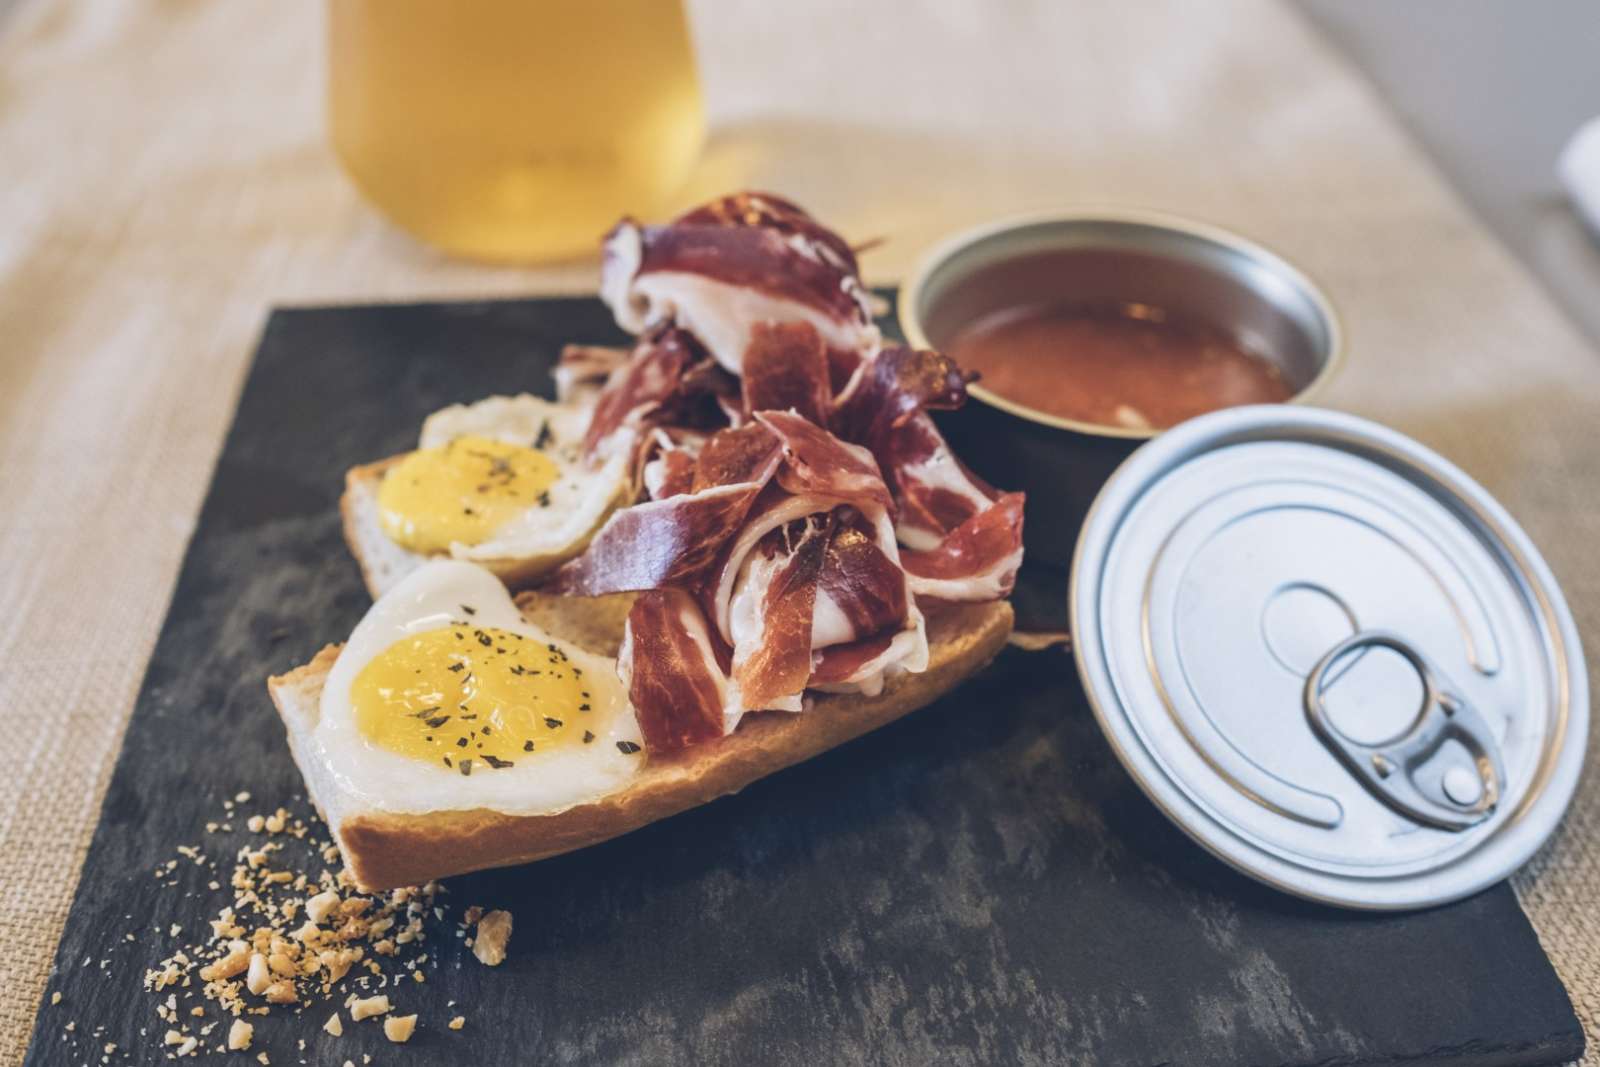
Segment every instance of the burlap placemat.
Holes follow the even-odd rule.
[[[18,751],[0,785],[0,1060],[20,1059],[117,747],[256,334],[273,303],[579,291],[593,284],[592,265],[536,271],[495,270],[448,262],[383,226],[342,179],[321,139],[321,5],[249,0],[171,5],[107,0],[22,0],[0,36],[0,597],[0,704]],[[1390,423],[1434,446],[1483,481],[1526,525],[1563,581],[1585,635],[1600,634],[1600,361],[1511,257],[1482,231],[1354,73],[1289,10],[1267,4],[1080,3],[784,5],[706,1],[694,14],[716,133],[697,182],[704,189],[750,184],[787,192],[854,237],[891,239],[866,265],[875,280],[896,279],[928,241],[953,228],[1002,213],[1088,202],[1151,206],[1231,225],[1279,249],[1323,281],[1346,316],[1353,356],[1327,402]],[[1599,791],[1591,774],[1563,832],[1515,883],[1595,1042],[1600,1038]]]

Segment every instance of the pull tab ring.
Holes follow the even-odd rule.
[[[1308,675],[1302,702],[1315,735],[1378,800],[1415,823],[1451,831],[1462,831],[1485,820],[1495,809],[1505,786],[1501,752],[1485,720],[1420,652],[1394,632],[1370,629],[1353,635],[1328,650]],[[1422,711],[1403,736],[1378,744],[1365,744],[1346,737],[1334,726],[1323,697],[1331,683],[1329,670],[1352,653],[1370,647],[1388,648],[1404,658],[1416,673],[1424,689]],[[1461,744],[1471,756],[1471,768],[1457,765],[1419,781],[1419,771],[1430,763],[1449,739]]]

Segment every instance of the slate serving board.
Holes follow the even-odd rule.
[[[1551,1064],[1579,1056],[1584,1040],[1568,1000],[1509,889],[1502,885],[1450,907],[1403,916],[1365,916],[1302,903],[1253,884],[1198,849],[1145,800],[1103,742],[1065,654],[1011,652],[942,703],[729,798],[603,846],[517,870],[452,879],[450,900],[510,908],[517,918],[510,958],[489,971],[453,939],[437,939],[427,985],[405,995],[423,1025],[406,1049],[391,1047],[374,1024],[350,1025],[338,1040],[317,1029],[327,1009],[258,1020],[255,1048],[280,1064],[398,1063],[884,1064]],[[564,300],[285,310],[271,316],[190,547],[107,796],[26,1062],[35,1066],[100,1062],[104,1042],[118,1045],[111,1062],[162,1062],[154,997],[140,989],[140,975],[176,945],[158,934],[173,922],[200,929],[227,897],[205,889],[208,871],[182,864],[179,889],[160,889],[149,871],[183,843],[230,855],[235,844],[200,833],[226,796],[249,789],[260,807],[289,802],[302,788],[262,683],[348,633],[368,603],[340,536],[335,504],[346,467],[408,448],[427,412],[494,392],[549,391],[547,369],[562,343],[618,336],[596,300]],[[1046,568],[1027,571],[1019,599],[1047,613],[1063,600],[1064,575]],[[442,1027],[456,1009],[471,1020],[459,1034]]]

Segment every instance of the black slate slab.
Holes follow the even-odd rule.
[[[258,1019],[255,1047],[275,1064],[412,1063],[824,1064],[837,1063],[1548,1064],[1576,1058],[1584,1041],[1570,1004],[1509,889],[1502,885],[1450,907],[1404,916],[1363,916],[1302,903],[1257,886],[1196,848],[1143,798],[1103,742],[1063,653],[1008,654],[948,699],[886,729],[711,805],[606,845],[525,868],[451,880],[451,901],[510,908],[517,918],[510,958],[491,972],[452,938],[434,938],[427,983],[395,994],[403,1010],[421,1012],[421,1030],[404,1050],[387,1044],[375,1023],[349,1025],[338,1040],[317,1029],[329,1009]],[[141,974],[175,947],[168,925],[200,930],[228,895],[206,890],[209,871],[180,863],[177,888],[161,889],[150,871],[185,843],[227,860],[243,837],[202,833],[224,798],[249,789],[256,807],[307,808],[262,681],[346,634],[367,605],[355,568],[343,550],[334,506],[346,466],[406,448],[428,411],[492,392],[547,391],[547,367],[563,341],[612,339],[616,331],[596,301],[577,299],[476,304],[286,310],[270,320],[188,554],[114,775],[52,976],[27,1064],[97,1064],[112,1041],[111,1063],[162,1062],[155,997],[139,988]],[[1026,601],[1048,614],[1065,578],[1045,567],[1027,573]],[[459,1009],[470,1021],[458,1034],[443,1025]]]

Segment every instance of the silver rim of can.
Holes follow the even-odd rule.
[[[1587,679],[1577,630],[1554,577],[1527,535],[1486,491],[1453,464],[1395,431],[1346,414],[1273,404],[1228,410],[1189,421],[1143,447],[1119,468],[1096,499],[1083,527],[1072,566],[1069,604],[1077,665],[1094,712],[1119,759],[1149,797],[1194,840],[1235,868],[1267,884],[1304,898],[1352,908],[1393,910],[1437,905],[1472,894],[1503,878],[1525,862],[1555,830],[1574,792],[1583,760],[1588,727]],[[1528,716],[1543,732],[1521,734],[1522,718],[1511,716],[1501,738],[1520,745],[1517,780],[1503,781],[1499,750],[1470,749],[1484,780],[1468,789],[1478,807],[1459,805],[1463,825],[1450,830],[1448,808],[1413,795],[1411,822],[1441,815],[1407,841],[1439,840],[1440,847],[1361,873],[1278,844],[1232,816],[1241,808],[1230,795],[1220,804],[1169,758],[1172,745],[1193,743],[1208,761],[1211,757],[1186,726],[1173,701],[1141,700],[1117,662],[1128,653],[1109,646],[1141,638],[1136,622],[1129,638],[1128,617],[1150,605],[1108,604],[1104,586],[1118,584],[1119,566],[1135,577],[1156,571],[1137,546],[1142,500],[1157,517],[1162,487],[1189,483],[1163,480],[1177,469],[1237,447],[1320,447],[1408,481],[1486,554],[1496,556],[1505,596],[1521,605],[1530,639],[1514,646],[1503,685],[1532,685],[1515,668],[1539,671],[1531,690],[1547,697],[1548,707]],[[1405,641],[1374,629],[1334,645],[1306,678],[1304,734],[1317,734],[1321,682],[1332,662],[1356,645],[1393,643],[1407,653]],[[1384,767],[1383,748],[1343,743],[1329,730],[1320,742],[1346,762],[1352,782],[1370,766]],[[1447,693],[1440,721],[1467,740],[1474,714],[1458,714]],[[1368,808],[1384,791],[1383,775],[1367,774],[1355,805]],[[1406,799],[1390,789],[1380,815],[1407,810]],[[1147,620],[1139,653],[1157,671]],[[1124,625],[1107,638],[1109,612],[1117,612]],[[1427,679],[1423,708],[1438,694]],[[1435,779],[1447,794],[1460,781]],[[1334,764],[1319,752],[1321,775]],[[1418,671],[1428,679],[1425,657],[1419,657]],[[1410,766],[1392,785],[1412,779]],[[1536,651],[1516,659],[1516,649]]]

